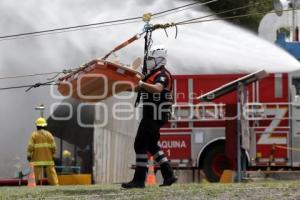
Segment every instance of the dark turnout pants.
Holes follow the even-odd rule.
[[[160,137],[160,128],[168,121],[158,120],[154,120],[151,118],[143,117],[140,123],[135,140],[134,147],[136,155],[136,169],[133,181],[141,182],[145,182],[147,171],[147,166],[148,160],[147,153],[149,152],[160,166],[162,175],[164,179],[170,179],[173,175],[173,171],[168,160],[158,144]]]
[[[147,151],[153,155],[159,151],[160,149],[158,142],[160,138],[160,128],[164,125],[165,121],[159,120],[154,120],[150,118],[145,118],[144,116],[141,121],[139,125],[139,126],[135,140],[134,147],[136,154],[147,154]]]

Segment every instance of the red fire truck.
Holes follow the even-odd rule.
[[[235,133],[227,133],[231,131],[232,122],[226,116],[236,108],[237,94],[232,92],[210,102],[199,102],[197,97],[214,89],[243,76],[243,74],[226,74],[212,75],[208,74],[206,75],[178,75],[174,77],[174,91],[175,103],[173,109],[172,118],[168,124],[161,129],[161,134],[160,145],[173,164],[177,164],[182,168],[187,168],[202,169],[206,177],[210,181],[218,181],[224,169],[231,168],[236,168],[235,161],[229,158],[231,154],[236,154],[236,149],[235,145],[232,141]],[[246,163],[247,169],[264,169],[268,168],[277,169],[295,168],[300,167],[300,105],[299,101],[300,89],[300,72],[293,72],[291,73],[282,73],[270,74],[265,78],[259,81],[252,83],[246,87],[246,102],[243,106],[243,118],[242,123],[244,128],[242,136],[242,146],[244,150],[242,153]]]

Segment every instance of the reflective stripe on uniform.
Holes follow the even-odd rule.
[[[32,161],[32,164],[35,166],[41,166],[54,165],[54,161]]]
[[[136,158],[145,159],[149,158],[148,157],[148,155],[146,154],[136,154]]]
[[[165,69],[159,69],[159,70],[147,77],[145,81],[146,83],[153,84],[155,79],[159,74],[164,72],[168,78],[168,85],[164,88],[167,90],[171,92],[172,90],[172,78],[169,71]]]
[[[163,151],[159,151],[154,155],[153,156],[154,160],[155,159],[162,155],[164,155]]]
[[[160,165],[161,164],[169,161],[168,160],[166,157],[165,157],[164,157],[158,161]]]
[[[147,167],[147,164],[149,163],[145,162],[136,162],[136,166],[145,167]]]
[[[55,146],[55,145],[48,143],[40,143],[36,144],[33,144],[33,147],[36,148],[54,148]]]

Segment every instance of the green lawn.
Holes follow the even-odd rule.
[[[157,186],[149,187],[142,189],[125,190],[120,188],[119,184],[103,185],[81,186],[61,186],[57,187],[47,186],[39,186],[34,188],[22,187],[0,187],[0,199],[82,199],[118,199],[122,200],[141,199],[151,200],[170,199],[186,200],[199,199],[235,199],[239,200],[244,199],[251,199],[256,200],[261,199],[268,200],[275,199],[273,200],[290,199],[300,199],[300,181],[271,181],[269,182],[262,182],[234,184],[200,183],[202,184],[176,184],[170,187],[165,187],[161,188]]]

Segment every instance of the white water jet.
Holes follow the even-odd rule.
[[[155,44],[164,44],[169,50],[168,64],[173,74],[229,73],[252,72],[262,68],[272,72],[289,71],[299,69],[299,63],[284,51],[246,31],[222,21],[215,21],[183,26],[179,26],[178,38],[174,39],[175,31],[172,27],[168,31],[169,35],[167,39],[163,31],[156,31],[153,35]],[[141,32],[144,24],[140,22],[123,25],[34,37],[27,37],[23,39],[0,41],[0,77],[55,71],[77,66],[82,63],[103,55],[121,42],[137,33]],[[42,1],[34,0],[19,1],[15,0],[1,0],[0,5],[0,24],[1,36],[5,35],[92,23],[124,18],[140,16],[146,12],[158,12],[190,3],[186,1],[158,1],[136,0],[121,1],[117,0],[106,1],[92,0],[46,0]],[[26,93],[22,89],[5,91],[0,91],[1,102],[0,107],[0,123],[1,129],[0,152],[0,176],[12,176],[16,170],[13,166],[19,161],[25,163],[27,139],[34,128],[34,120],[40,114],[33,109],[38,103],[44,103],[48,109],[46,114],[50,114],[49,109],[52,103],[61,101],[50,97],[49,87],[42,87]],[[196,17],[208,15],[207,8],[197,10],[187,10],[152,20],[153,23],[175,22]],[[128,64],[136,57],[143,55],[143,38],[117,53],[121,62]],[[45,81],[45,77],[35,77],[23,79],[0,80],[1,87],[11,86]]]

